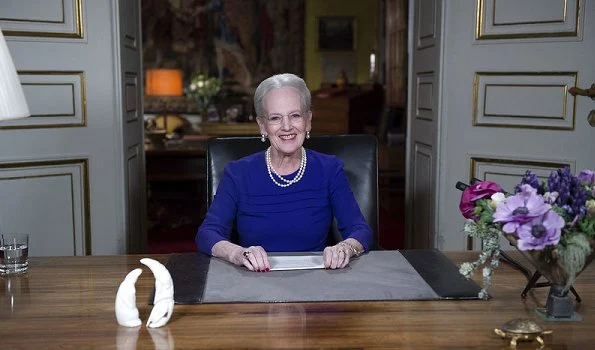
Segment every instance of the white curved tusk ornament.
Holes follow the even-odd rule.
[[[139,313],[136,304],[136,293],[135,284],[143,269],[137,268],[129,273],[121,283],[118,289],[115,302],[115,310],[117,321],[120,325],[127,327],[136,327],[141,325],[142,323],[139,317]]]
[[[157,261],[149,258],[144,258],[139,261],[150,268],[155,278],[155,295],[153,303],[154,305],[146,324],[147,328],[156,328],[164,326],[168,322],[172,315],[174,304],[174,292],[173,281],[169,272],[164,265]]]

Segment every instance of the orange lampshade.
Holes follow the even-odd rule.
[[[178,69],[148,69],[146,72],[146,85],[145,94],[148,96],[180,96],[183,94],[182,71]]]

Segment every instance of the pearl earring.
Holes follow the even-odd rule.
[[[266,141],[266,137],[265,134],[261,134],[261,142],[265,143],[264,142]]]
[[[310,133],[308,130],[306,134],[306,139],[310,139]]]

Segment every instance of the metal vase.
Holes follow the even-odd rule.
[[[573,315],[574,311],[574,304],[569,295],[568,294],[568,290],[565,290],[565,285],[555,284],[551,284],[546,304],[546,314],[548,318],[569,318]]]
[[[557,319],[566,319],[574,317],[574,303],[568,293],[570,286],[566,289],[569,278],[569,275],[559,259],[555,249],[544,249],[546,250],[523,251],[519,250],[524,257],[534,266],[537,271],[551,283],[546,305],[545,312],[548,318]],[[590,240],[593,251],[587,258],[581,271],[578,272],[576,278],[592,262],[595,256],[595,243],[593,239]],[[516,241],[515,237],[509,234],[504,234],[505,238],[513,245],[517,247]]]

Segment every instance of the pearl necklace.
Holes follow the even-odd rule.
[[[302,146],[301,150],[301,160],[299,169],[297,174],[294,179],[290,180],[286,179],[282,176],[278,174],[272,166],[270,153],[271,147],[270,147],[265,151],[265,156],[268,174],[271,179],[277,186],[282,187],[287,187],[298,182],[302,178],[306,168],[307,160],[306,151]],[[272,174],[274,173],[283,183],[279,183]]]

